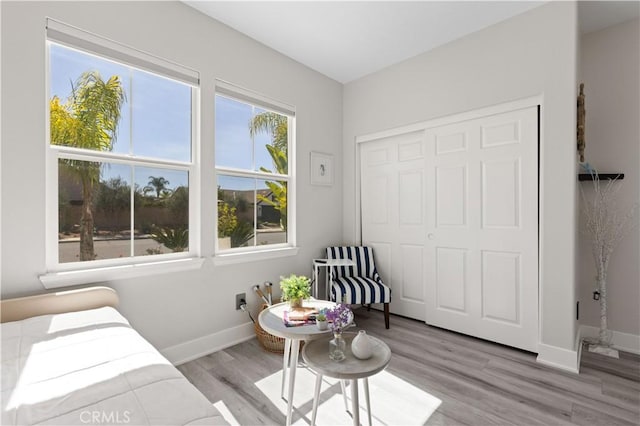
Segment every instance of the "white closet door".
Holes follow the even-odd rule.
[[[538,147],[537,108],[534,107],[434,128],[426,129],[427,212],[426,267],[426,323],[527,350],[537,352],[538,326]]]
[[[425,320],[425,271],[424,267],[425,249],[425,205],[426,183],[424,131],[396,136],[362,144],[360,148],[361,182],[361,219],[363,245],[373,246],[376,266],[384,281],[392,290],[390,312],[421,320]]]

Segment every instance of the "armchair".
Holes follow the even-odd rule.
[[[391,297],[391,289],[384,284],[376,269],[372,248],[364,246],[334,246],[326,249],[328,259],[349,259],[354,262],[354,266],[333,266],[329,268],[330,276],[330,296],[332,300],[349,304],[361,304],[384,303],[385,328],[389,329],[389,305]]]

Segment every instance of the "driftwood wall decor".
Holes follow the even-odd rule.
[[[585,161],[584,155],[585,145],[586,145],[585,138],[585,114],[586,116],[585,105],[584,84],[585,83],[581,83],[579,95],[577,99],[577,149],[580,156],[580,163]]]

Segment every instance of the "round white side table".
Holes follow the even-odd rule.
[[[368,378],[373,375],[385,369],[391,360],[391,349],[382,340],[369,336],[372,342],[373,352],[372,357],[366,360],[362,360],[355,358],[351,351],[351,342],[356,335],[352,333],[343,333],[347,346],[344,360],[340,362],[329,360],[329,338],[321,339],[306,343],[302,352],[303,358],[308,367],[317,373],[314,396],[311,424],[315,425],[320,389],[323,375],[338,379],[350,380],[351,386],[352,407],[353,425],[358,426],[359,422],[358,379],[363,379],[369,426],[371,426],[372,419],[369,395]]]
[[[287,371],[289,372],[288,398],[287,403],[286,426],[291,425],[295,379],[300,343],[301,340],[308,341],[321,338],[330,333],[330,330],[319,330],[315,324],[291,327],[284,326],[284,312],[290,309],[288,301],[274,305],[270,306],[261,312],[258,319],[261,327],[267,332],[275,336],[285,339],[281,391],[281,397],[284,397],[284,393]],[[314,307],[318,309],[329,308],[333,308],[336,303],[320,300],[306,300],[302,303],[304,307]]]

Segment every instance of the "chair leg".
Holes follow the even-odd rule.
[[[367,304],[367,311],[369,312],[371,309],[371,304]]]
[[[385,327],[387,329],[389,329],[389,314],[390,316],[389,309],[389,303],[384,303],[384,309]]]

